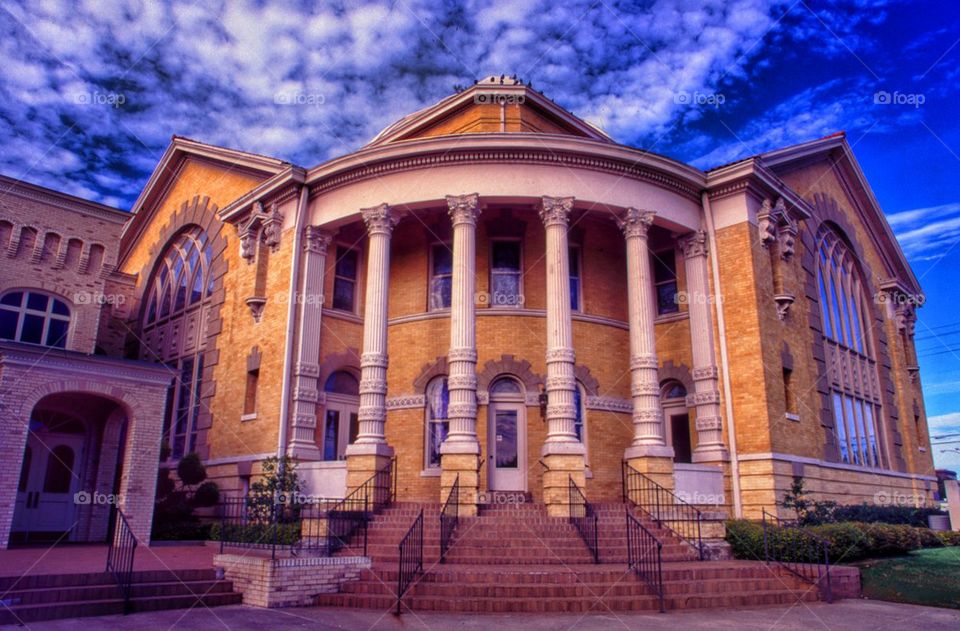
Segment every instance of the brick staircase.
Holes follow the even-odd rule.
[[[404,597],[402,607],[420,611],[491,613],[496,612],[557,612],[658,611],[660,601],[627,567],[625,506],[621,504],[597,504],[601,562],[597,565],[574,527],[564,518],[549,517],[542,505],[528,504],[485,507],[477,517],[461,519],[445,563],[439,563],[439,506],[398,503],[379,514],[368,527],[369,554],[374,564],[359,580],[343,584],[341,593],[318,595],[316,605],[388,610],[396,605],[398,543],[422,507],[424,511],[424,571]],[[663,573],[666,609],[760,606],[818,600],[817,592],[808,584],[781,569],[747,561],[697,561],[695,549],[648,520],[640,519],[663,543]],[[342,556],[362,553],[362,542],[339,552]]]
[[[124,601],[111,573],[81,573],[0,578],[0,624],[29,624],[37,621],[124,613]],[[232,582],[217,579],[214,569],[135,571],[132,586],[131,612],[139,612],[186,608],[197,606],[208,607],[242,603],[242,594],[233,591]]]

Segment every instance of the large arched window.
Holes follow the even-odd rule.
[[[846,463],[882,468],[886,463],[879,425],[881,417],[880,394],[872,332],[867,325],[871,321],[867,294],[855,255],[841,236],[827,225],[819,231],[817,244],[818,286],[826,361],[831,384],[830,401],[834,418],[835,432],[841,460]]]
[[[64,301],[40,292],[32,291],[9,291],[0,298],[0,339],[5,339],[65,349],[70,321],[70,309]]]
[[[426,433],[425,442],[425,469],[439,468],[441,463],[440,448],[449,431],[448,409],[449,403],[449,393],[446,376],[433,378],[428,384],[425,391],[425,429]]]
[[[144,295],[143,330],[143,358],[164,363],[171,367],[177,376],[169,396],[164,427],[164,437],[170,447],[171,458],[176,459],[196,450],[204,360],[206,313],[214,283],[212,271],[213,259],[210,239],[199,226],[191,226],[172,239],[159,259]]]

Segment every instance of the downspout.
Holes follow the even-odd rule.
[[[277,456],[281,461],[286,453],[288,433],[290,402],[290,384],[293,361],[296,315],[296,311],[299,301],[296,295],[299,282],[300,254],[302,249],[303,231],[307,215],[307,204],[309,196],[309,188],[303,184],[300,189],[300,197],[297,210],[289,288],[288,308],[281,393],[282,392],[278,438]]]
[[[706,222],[712,271],[714,290],[718,298],[715,303],[721,358],[721,371],[724,395],[726,421],[731,462],[731,477],[733,496],[734,512],[735,518],[742,518],[743,514],[740,484],[739,469],[735,424],[733,418],[733,411],[726,336],[725,319],[719,270],[715,227],[708,192],[702,192],[702,203]]]

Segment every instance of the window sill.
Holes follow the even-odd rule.
[[[423,477],[440,477],[442,472],[442,468],[432,468],[423,470],[422,469],[420,476]]]
[[[259,415],[255,412],[247,414],[243,414],[239,417],[241,422],[246,422],[256,420]]]
[[[322,315],[357,323],[363,323],[363,318],[355,312],[342,310],[331,308],[323,308]]]
[[[796,422],[800,422],[801,418],[799,414],[791,413],[786,413],[785,416],[786,420],[788,420]]]
[[[667,314],[657,315],[654,320],[654,324],[668,323],[676,321],[684,320],[689,318],[689,311],[678,311],[678,312]]]

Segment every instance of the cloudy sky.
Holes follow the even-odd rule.
[[[916,330],[928,408],[934,434],[960,433],[960,327],[955,316],[960,262],[960,193],[956,186],[960,155],[960,7],[957,3],[910,0],[714,0],[578,1],[396,0],[392,2],[193,2],[12,0],[0,6],[0,172],[124,208],[130,206],[173,134],[278,157],[308,166],[357,149],[392,121],[488,74],[516,74],[565,107],[603,128],[618,141],[706,167],[844,129],[928,295]],[[939,465],[960,468],[958,443],[933,448]]]

